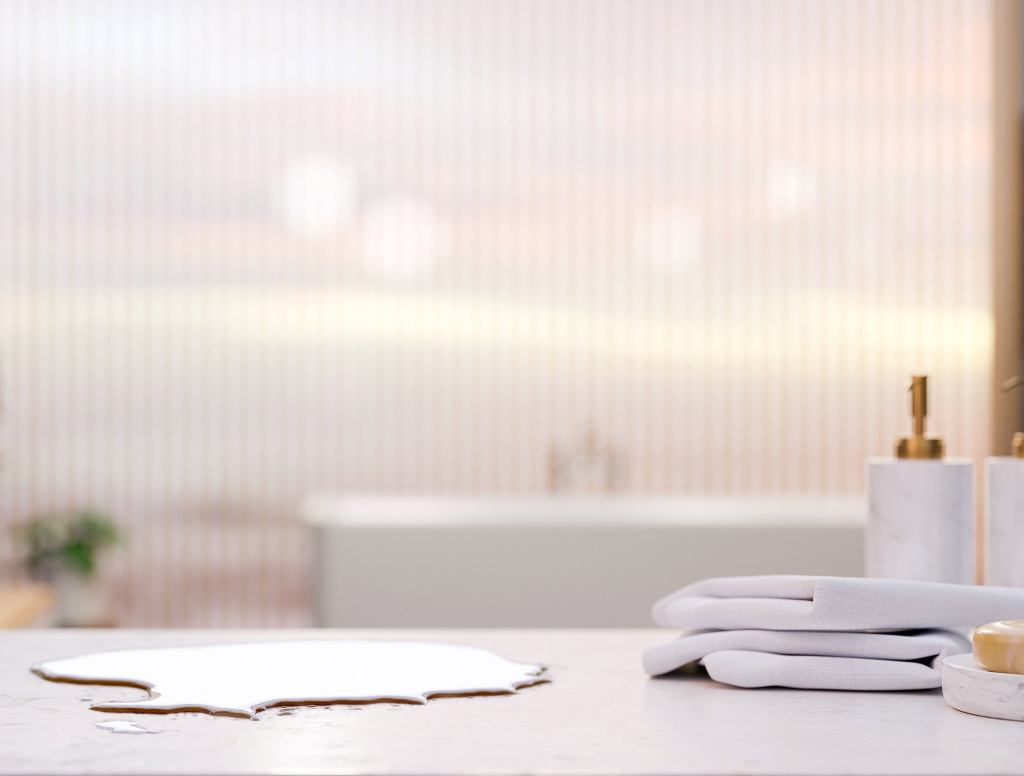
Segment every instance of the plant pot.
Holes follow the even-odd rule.
[[[108,624],[106,601],[104,589],[98,578],[84,576],[75,572],[61,571],[56,574],[54,580],[57,608],[57,622],[60,626],[77,627],[103,626]]]

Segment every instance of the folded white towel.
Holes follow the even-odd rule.
[[[803,576],[752,576],[707,579],[680,589],[656,602],[652,611],[656,624],[692,630],[719,629],[814,630],[827,631],[898,630],[974,626],[1003,619],[1024,619],[1024,589],[973,586],[901,580]]]
[[[658,601],[652,609],[655,623],[690,631],[675,641],[645,651],[644,668],[652,675],[666,673],[699,659],[713,679],[742,687],[784,686],[788,687],[853,690],[907,690],[937,687],[941,685],[940,669],[942,657],[971,649],[967,639],[949,629],[1006,619],[1024,619],[1024,590],[898,580],[800,576],[758,576],[708,579],[685,587]]]
[[[970,651],[970,642],[963,636],[952,631],[933,630],[904,633],[865,633],[798,631],[732,630],[685,634],[672,642],[647,649],[643,656],[644,668],[651,676],[668,673],[694,661],[701,661],[712,679],[741,687],[783,686],[787,687],[840,690],[908,690],[933,688],[941,686],[941,661],[944,656]]]
[[[842,691],[899,691],[933,689],[941,686],[941,664],[924,664],[904,661],[810,656],[783,656],[770,653],[735,651],[724,651],[710,654],[702,661],[709,674],[716,681],[744,688],[773,687]]]

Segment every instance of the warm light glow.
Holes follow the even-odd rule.
[[[533,354],[592,355],[616,370],[625,365],[698,368],[711,373],[718,369],[756,370],[761,379],[768,375],[801,379],[803,355],[807,351],[839,351],[845,356],[841,368],[855,376],[859,360],[905,364],[904,372],[946,360],[965,370],[983,369],[991,362],[994,331],[991,312],[977,308],[938,309],[862,302],[849,293],[785,293],[781,307],[787,314],[765,318],[754,328],[724,311],[709,321],[559,307],[449,293],[410,296],[401,292],[219,289],[187,292],[152,291],[142,303],[134,293],[106,294],[103,301],[78,290],[48,296],[56,303],[50,320],[55,331],[75,332],[85,339],[148,328],[155,336],[194,327],[194,335],[225,347],[324,347],[371,342],[467,353],[498,348]],[[0,298],[10,315],[10,325],[0,333],[0,346],[38,331],[32,303],[20,294]],[[753,306],[755,298],[739,298],[736,304]],[[744,349],[731,348],[729,343],[743,339]]]

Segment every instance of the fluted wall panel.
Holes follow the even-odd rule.
[[[41,511],[91,503],[118,518],[127,540],[113,567],[120,622],[136,624],[275,624],[305,620],[306,550],[296,506],[312,488],[351,493],[534,493],[548,488],[550,451],[578,447],[589,429],[615,452],[625,492],[740,496],[860,493],[864,456],[886,453],[907,423],[903,389],[912,370],[932,374],[934,422],[955,455],[987,452],[991,341],[991,4],[966,0],[693,0],[457,0],[318,2],[311,0],[10,0],[0,5],[0,530],[1,575],[18,576],[10,527]]]

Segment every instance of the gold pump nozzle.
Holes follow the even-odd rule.
[[[916,375],[911,378],[909,390],[911,397],[911,413],[913,417],[913,432],[911,436],[898,438],[896,445],[896,456],[900,459],[927,460],[941,459],[944,454],[944,443],[941,437],[925,436],[927,409],[927,376],[921,375]]]
[[[1012,446],[1013,456],[1017,458],[1024,458],[1024,433],[1020,432],[1015,432],[1012,438]],[[1024,385],[1024,379],[1019,376],[1015,376],[1003,382],[1001,386],[1002,392],[1006,393]]]

